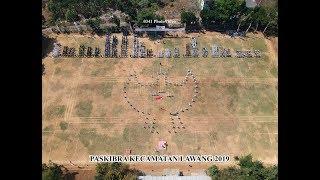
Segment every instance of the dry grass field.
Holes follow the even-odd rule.
[[[79,164],[88,164],[88,154],[124,154],[126,149],[131,149],[133,154],[157,154],[154,150],[159,140],[164,138],[168,143],[168,149],[161,154],[227,154],[231,156],[250,154],[266,163],[277,164],[278,131],[277,127],[278,117],[277,53],[274,49],[271,41],[258,34],[251,34],[245,39],[233,39],[218,33],[211,32],[204,34],[187,34],[197,38],[200,48],[206,47],[210,48],[212,43],[218,43],[225,47],[233,49],[259,49],[263,55],[260,59],[252,58],[248,59],[230,58],[178,58],[164,59],[152,58],[148,59],[116,58],[51,58],[50,55],[43,60],[47,71],[43,77],[43,138],[43,162],[53,161],[58,163],[67,164],[71,161]],[[199,94],[196,101],[191,108],[180,116],[185,125],[185,129],[179,129],[177,133],[169,133],[170,121],[169,111],[189,102],[192,97],[192,83],[188,82],[182,87],[164,86],[160,79],[161,86],[176,96],[172,99],[165,98],[157,102],[150,94],[150,90],[133,83],[129,88],[127,96],[138,108],[150,113],[156,120],[158,133],[150,133],[149,129],[144,129],[145,120],[143,115],[137,112],[129,106],[124,96],[123,88],[130,74],[136,74],[139,82],[152,83],[160,69],[165,70],[170,81],[179,81],[184,79],[188,69],[192,70],[199,84]],[[99,47],[104,50],[105,37],[82,35],[51,35],[61,44],[78,49],[81,44],[93,47]],[[138,39],[155,51],[166,48],[180,47],[180,54],[185,53],[185,44],[190,41],[190,38],[163,38],[160,43],[144,38]],[[132,48],[132,36],[129,36],[129,48]],[[121,35],[117,34],[118,38],[121,43]]]

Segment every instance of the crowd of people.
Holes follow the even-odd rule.
[[[180,52],[179,48],[175,47],[173,49],[167,48],[160,50],[154,55],[152,49],[148,49],[144,43],[139,41],[138,35],[134,35],[133,42],[133,47],[132,52],[130,56],[132,58],[151,58],[155,57],[162,58],[180,58]],[[214,43],[211,47],[211,58],[226,58],[230,57],[243,58],[260,58],[261,54],[260,50],[235,50],[235,55],[233,55],[230,48],[225,48]],[[77,56],[75,48],[71,48],[67,46],[62,47],[62,52],[60,55],[61,48],[56,44],[51,55],[56,58],[61,56],[63,57],[104,57],[100,53],[100,49],[96,46],[93,53],[93,48],[89,47],[85,47],[84,45],[80,45],[79,51],[79,55]],[[203,58],[207,58],[209,55],[209,49],[203,46],[200,52],[198,48],[198,43],[196,38],[192,36],[191,42],[186,44],[185,49],[185,53],[182,57],[191,58],[197,58],[201,55]],[[118,40],[116,36],[111,36],[107,33],[106,38],[105,47],[105,51],[104,58],[117,58],[118,56],[117,45],[118,47]],[[129,44],[127,36],[122,36],[121,51],[120,58],[127,58],[128,54],[128,44]]]
[[[155,100],[161,100],[164,98],[174,98],[173,94],[162,95],[168,93],[165,91],[161,91],[157,90],[159,87],[160,81],[160,76],[163,76],[165,84],[165,86],[183,86],[187,84],[187,82],[191,80],[193,83],[192,96],[189,102],[185,106],[180,108],[176,107],[177,110],[173,111],[174,112],[169,112],[170,121],[168,125],[169,129],[168,130],[169,133],[178,133],[179,130],[185,129],[185,125],[182,121],[180,116],[183,113],[190,110],[195,102],[199,94],[199,87],[198,82],[195,76],[189,68],[184,79],[180,81],[176,82],[169,81],[168,78],[167,73],[164,71],[158,73],[158,76],[154,77],[155,81],[147,83],[143,83],[139,81],[138,76],[136,72],[130,74],[125,84],[123,89],[124,97],[128,105],[135,111],[144,119],[144,123],[143,128],[147,130],[151,133],[159,134],[157,127],[157,119],[150,112],[146,112],[142,110],[131,101],[128,96],[128,92],[129,86],[134,85],[138,85],[138,86],[147,88],[149,91],[154,90],[150,94],[153,98],[155,95]],[[164,107],[160,107],[160,111],[168,111]]]

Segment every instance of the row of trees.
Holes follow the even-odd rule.
[[[60,165],[51,162],[48,164],[43,164],[42,167],[42,180],[74,180],[77,173],[72,173],[67,170],[64,166]]]
[[[247,8],[245,1],[233,0],[211,0],[211,2],[202,10],[200,14],[204,28],[211,30],[219,30],[223,31],[228,30],[235,30],[249,31],[252,27],[256,31],[261,31],[269,35],[277,35],[278,27],[278,11],[277,2],[272,4],[259,4],[254,8]]]
[[[261,31],[268,35],[277,35],[278,29],[278,24],[277,3],[269,4],[259,4],[254,8],[247,8],[244,0],[211,0],[204,8],[200,14],[202,27],[208,30],[223,31],[232,30],[249,32],[248,31],[252,30],[256,31]],[[186,24],[186,30],[196,30],[200,29],[200,25],[199,20],[193,12],[187,12],[183,11],[181,14],[181,22]]]
[[[46,22],[42,22],[43,25],[47,23],[52,25],[57,23],[62,20],[66,20],[70,22],[74,22],[80,20],[80,15],[89,20],[85,23],[92,28],[94,33],[102,35],[108,32],[114,32],[127,31],[127,28],[121,29],[120,24],[120,19],[114,15],[111,20],[116,26],[101,27],[102,22],[99,17],[100,16],[111,9],[115,10],[119,10],[130,16],[126,21],[129,22],[135,22],[138,26],[143,27],[153,27],[160,24],[149,23],[145,23],[144,20],[164,20],[164,16],[160,16],[155,13],[159,8],[165,6],[167,0],[125,0],[127,1],[119,0],[49,0],[47,5],[48,9],[51,13],[51,19]]]
[[[278,168],[276,165],[267,167],[263,165],[263,163],[259,161],[253,161],[251,154],[243,157],[235,157],[235,160],[238,162],[237,165],[222,169],[219,169],[215,164],[207,169],[207,174],[212,177],[213,180],[231,180],[235,179],[240,180],[278,180]],[[129,168],[129,165],[121,163],[102,163],[96,165],[96,174],[95,179],[98,180],[112,179],[113,180],[130,180],[137,179],[138,176],[144,176],[145,174],[138,170]],[[43,164],[42,169],[42,180],[51,180],[74,179],[75,173],[71,173],[65,168],[61,165],[59,165],[52,163],[47,164],[49,165]]]
[[[255,31],[261,31],[268,35],[277,35],[278,31],[278,15],[277,0],[271,0],[265,1],[254,8],[247,8],[246,5],[245,0],[211,0],[200,13],[201,23],[193,12],[182,11],[181,18],[182,23],[186,23],[186,30],[197,30],[204,28],[208,30],[223,31],[229,30],[246,31],[254,30]],[[164,20],[164,17],[156,14],[157,10],[166,4],[165,0],[95,0],[50,0],[48,3],[48,8],[52,15],[52,20],[55,22],[61,20],[66,20],[71,22],[79,20],[79,14],[89,19],[96,18],[101,15],[109,9],[121,10],[130,16],[130,21],[136,22],[140,27],[142,26],[146,27],[155,26],[155,23],[144,23],[143,20]],[[90,25],[97,24],[97,19],[90,22]]]
[[[138,178],[138,176],[142,176],[145,174],[140,171],[135,169],[131,169],[130,170],[129,165],[121,163],[100,163],[102,164],[97,164],[96,169],[96,174],[95,179],[98,180],[134,180]],[[78,173],[70,173],[64,166],[60,165],[51,162],[47,165],[48,164],[43,164],[42,167],[42,180],[62,180],[64,179],[71,180],[75,179],[75,175]]]
[[[87,18],[90,18],[99,16],[102,12],[102,10],[107,8],[110,2],[110,0],[89,0],[91,1],[83,0],[50,0],[47,5],[48,6],[48,10],[50,11],[52,15],[51,17],[51,21],[54,22],[61,20],[65,20],[70,21],[70,22],[79,20],[79,16],[78,15],[80,14]]]
[[[131,180],[138,179],[138,176],[142,176],[145,174],[140,171],[135,169],[130,169],[128,165],[127,164],[119,163],[101,163],[96,166],[96,171],[97,175],[95,177],[96,180],[103,180],[107,179],[114,180]]]
[[[253,161],[251,155],[247,155],[239,158],[240,157],[235,157],[235,160],[238,161],[238,166],[234,166],[223,169],[219,169],[218,167],[214,165],[209,168],[208,167],[207,174],[211,176],[213,180],[245,180],[277,180],[278,178],[278,168],[277,166],[273,166],[265,167],[262,162],[258,161]]]
[[[97,17],[101,15],[109,9],[119,10],[129,15],[133,19],[131,20],[136,20],[138,16],[138,12],[145,11],[150,11],[155,12],[160,7],[164,5],[164,2],[161,0],[125,0],[127,1],[119,0],[49,0],[47,5],[49,10],[52,14],[52,21],[55,22],[61,20],[66,20],[71,22],[79,20],[79,15],[81,15],[88,19]]]

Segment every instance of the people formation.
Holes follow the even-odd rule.
[[[163,111],[168,113],[168,118],[169,116],[167,127],[167,131],[170,133],[177,133],[181,130],[186,129],[186,125],[181,119],[181,115],[186,112],[191,110],[193,107],[199,94],[199,83],[194,75],[189,68],[186,75],[183,80],[175,82],[168,80],[167,72],[163,71],[158,73],[157,76],[153,77],[154,81],[146,82],[140,82],[137,73],[135,72],[129,75],[126,82],[124,84],[123,90],[123,94],[127,104],[136,112],[142,117],[143,124],[143,128],[149,132],[152,133],[160,134],[159,130],[158,121],[157,117],[153,114],[149,112],[142,110],[143,108],[134,103],[128,95],[128,91],[130,86],[134,85],[139,87],[148,89],[149,95],[156,101],[160,101],[166,98],[173,98],[176,96],[173,94],[169,94],[165,91],[158,90],[160,83],[160,77],[164,77],[164,86],[170,86],[181,87],[186,85],[190,81],[193,85],[192,92],[192,96],[190,100],[184,106],[180,107],[174,107],[174,110],[168,110],[164,107],[160,107],[159,110]]]
[[[131,52],[129,57],[129,42],[128,35],[122,35],[121,43],[120,48],[121,48],[119,56],[117,47],[119,43],[117,36],[106,33],[105,47],[104,54],[101,54],[101,49],[98,47],[91,47],[87,45],[81,44],[80,45],[78,50],[78,54],[75,47],[63,46],[55,42],[52,53],[52,57],[56,58],[61,57],[67,58],[71,57],[90,58],[135,58],[168,58],[166,59],[174,58],[176,59],[181,57],[180,50],[178,47],[159,49],[154,53],[153,49],[147,47],[147,46],[144,42],[140,41],[138,35],[134,33]],[[197,58],[201,57],[206,58],[210,57],[215,58],[228,58],[232,57],[239,58],[261,58],[261,54],[260,50],[256,49],[250,50],[242,50],[236,49],[233,51],[229,48],[224,47],[216,43],[211,44],[210,47],[202,47],[199,51],[199,43],[195,37],[191,37],[190,42],[185,44],[185,52],[182,57],[187,58]]]

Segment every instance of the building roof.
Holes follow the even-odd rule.
[[[149,27],[147,28],[135,28],[134,31],[139,32],[161,32],[159,31],[166,32],[184,32],[185,30],[185,28],[176,28],[178,29],[171,28],[173,29],[167,28],[159,28],[153,27]]]

